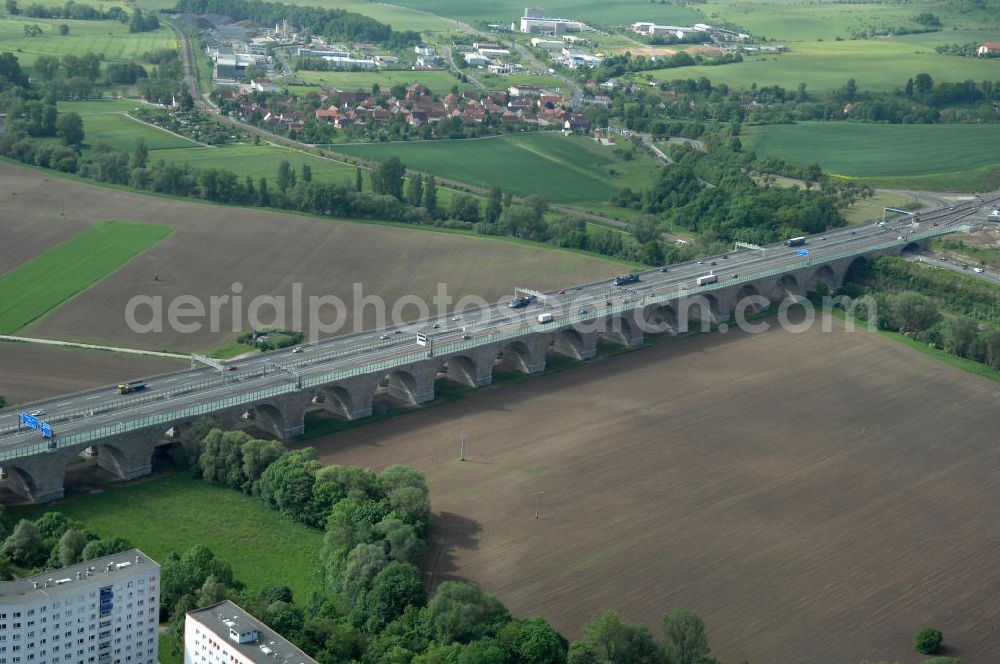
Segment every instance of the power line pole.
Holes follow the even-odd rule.
[[[465,444],[465,435],[463,431],[461,434],[460,456],[459,460],[464,462],[465,460],[464,452]]]
[[[535,504],[534,519],[539,519],[540,498],[545,492],[535,492]]]

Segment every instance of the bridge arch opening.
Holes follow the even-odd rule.
[[[671,304],[660,304],[648,307],[644,312],[644,324],[646,331],[657,333],[664,332],[676,333],[679,329],[678,314],[676,308]]]
[[[607,341],[629,347],[633,346],[641,342],[643,335],[644,322],[641,317],[642,313],[639,309],[607,317],[598,329],[598,337]]]
[[[821,290],[821,283],[829,294],[838,289],[838,287],[836,275],[833,270],[829,265],[823,265],[814,272],[809,284],[809,292],[817,292]]]
[[[763,296],[755,285],[751,283],[746,283],[737,292],[735,298],[735,308],[738,313],[740,311],[752,313],[758,313],[769,308],[770,304]]]
[[[282,410],[274,404],[268,403],[254,404],[253,411],[253,416],[258,428],[272,434],[276,437],[280,439],[284,438],[287,424],[285,416]]]
[[[471,358],[465,355],[456,355],[448,358],[440,367],[438,371],[438,375],[446,379],[459,384],[467,386],[476,386],[477,369],[475,361]]]
[[[406,406],[413,406],[418,404],[417,397],[418,385],[416,377],[410,372],[403,370],[395,370],[386,375],[380,383],[376,391],[376,397],[381,397],[381,400],[391,402],[387,405],[400,404]]]
[[[708,326],[721,320],[722,312],[722,308],[720,300],[712,293],[704,293],[687,298],[684,302],[685,312],[687,320],[695,320],[701,323],[703,330],[708,328]]]
[[[555,332],[552,336],[551,342],[548,350],[553,353],[576,359],[585,359],[586,355],[586,348],[584,340],[581,334],[576,330],[570,327],[567,327]]]
[[[350,419],[355,410],[355,401],[353,396],[344,386],[334,385],[321,388],[317,396],[323,405],[324,410],[337,417],[344,419]]]
[[[536,364],[536,359],[527,345],[520,341],[515,340],[502,347],[498,354],[495,366],[503,370],[524,373],[531,373],[531,369]]]
[[[865,256],[856,256],[851,262],[845,272],[844,281],[856,281],[862,276],[868,265],[868,261]]]
[[[787,299],[792,299],[800,297],[802,292],[799,280],[791,274],[785,274],[775,283],[773,287],[767,295],[768,299],[774,304],[778,304]]]
[[[35,501],[38,494],[38,485],[33,475],[28,471],[15,465],[5,465],[2,469],[5,477],[4,482],[8,490],[33,502]]]
[[[906,254],[919,255],[923,251],[923,247],[917,242],[910,242],[901,249],[901,254]]]
[[[634,328],[635,326],[633,321],[627,313],[613,317],[610,321],[609,332],[622,335],[627,339],[633,337],[635,332]]]
[[[99,467],[121,478],[127,478],[127,472],[126,470],[128,462],[127,457],[123,450],[114,445],[102,443],[98,444],[93,447]]]

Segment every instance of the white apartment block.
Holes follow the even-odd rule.
[[[187,613],[185,620],[184,649],[184,664],[317,664],[317,662],[273,630],[232,602],[227,600]]]
[[[131,550],[14,581],[0,582],[0,664],[157,664],[160,575],[160,566],[136,548]]]

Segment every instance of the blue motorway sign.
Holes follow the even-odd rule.
[[[800,255],[804,256],[808,256],[809,254],[810,253],[808,249],[799,249],[797,253]]]
[[[39,428],[44,438],[52,438],[52,431],[50,425],[43,421],[39,422]]]
[[[21,423],[26,426],[33,429],[38,429],[38,419],[28,413],[22,412],[20,415],[21,419]]]

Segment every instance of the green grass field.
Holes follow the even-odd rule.
[[[848,208],[841,210],[842,216],[851,224],[863,223],[881,218],[886,207],[890,207],[898,209],[914,210],[919,208],[921,202],[908,197],[887,192],[880,191],[868,199],[860,199]],[[895,218],[898,214],[889,212],[888,217]]]
[[[833,123],[805,123],[748,128],[744,142],[747,148],[763,155],[780,157],[794,163],[803,164],[818,162],[826,172],[845,176],[878,178],[897,177],[923,177],[925,181],[940,178],[946,189],[967,180],[962,190],[978,189],[978,183],[970,179],[970,171],[1000,166],[1000,125],[892,125],[837,122]]]
[[[856,34],[875,34],[889,28],[903,27],[910,29],[921,27],[913,19],[918,13],[929,12],[941,19],[944,30],[940,34],[947,34],[956,29],[978,29],[997,25],[998,19],[995,2],[986,2],[978,6],[973,3],[951,3],[938,0],[902,0],[841,2],[837,0],[815,0],[808,2],[797,0],[710,0],[698,6],[709,19],[720,18],[741,26],[743,30],[760,37],[792,41],[843,38],[847,39]]]
[[[438,16],[428,11],[426,7],[422,7],[420,2],[393,3],[373,2],[369,0],[302,0],[295,3],[343,9],[363,14],[390,25],[397,30],[412,30],[420,32],[447,33],[461,30],[461,26],[447,15]]]
[[[141,122],[120,113],[92,113],[83,116],[86,146],[93,146],[99,142],[107,143],[116,150],[128,152],[134,148],[136,140],[140,137],[144,139],[147,149],[161,151],[165,150],[189,148],[200,145],[195,142]],[[64,104],[59,103],[60,112],[66,110]]]
[[[22,67],[30,68],[39,55],[63,56],[71,54],[79,56],[89,52],[102,54],[104,62],[129,62],[147,51],[164,48],[177,48],[178,44],[173,32],[167,26],[151,32],[129,33],[128,26],[115,21],[81,21],[58,19],[37,19],[5,15],[0,20],[0,51],[8,50],[14,52]],[[36,37],[27,37],[24,33],[24,25],[37,24],[43,28],[43,35]],[[57,26],[62,23],[68,24],[70,31],[65,37],[57,34]]]
[[[161,160],[168,162],[187,163],[196,168],[219,168],[233,171],[242,178],[248,175],[256,179],[266,177],[272,184],[276,179],[280,161],[288,161],[296,172],[300,173],[303,164],[310,164],[313,179],[318,182],[337,182],[354,185],[356,174],[356,166],[330,158],[324,158],[272,144],[255,145],[249,144],[239,144],[215,148],[199,147],[150,151],[149,158],[151,163]],[[449,206],[456,192],[440,186],[438,192],[438,202],[444,209]],[[363,169],[364,189],[370,192],[370,177],[368,169]],[[338,145],[332,148],[338,150]]]
[[[106,221],[95,225],[0,276],[0,333],[14,332],[125,265],[136,255],[154,245],[173,231],[171,226],[121,221]]]
[[[103,537],[122,536],[156,560],[162,562],[172,552],[182,553],[196,544],[204,544],[222,559],[230,563],[237,578],[255,592],[272,585],[288,585],[298,601],[306,601],[315,585],[313,573],[318,567],[318,553],[322,540],[322,533],[284,518],[256,499],[229,488],[209,484],[178,472],[139,483],[110,487],[98,494],[74,495],[57,503],[10,510],[14,517],[36,518],[46,511],[56,510],[80,522]]]
[[[74,101],[58,101],[58,108],[59,112],[75,112],[83,116],[101,114],[118,114],[131,111],[138,107],[145,105],[135,99],[117,98],[106,98],[98,100]]]
[[[214,148],[200,147],[187,147],[183,149],[151,150],[149,156],[150,161],[155,162],[161,159],[168,162],[186,163],[199,168],[219,168],[233,171],[242,176],[275,178],[281,161],[287,161],[300,173],[302,164],[309,164],[312,170],[313,178],[319,181],[353,181],[355,174],[355,167],[345,163],[318,157],[290,149],[272,145],[237,144]]]
[[[743,62],[717,66],[699,66],[657,70],[648,73],[663,80],[706,77],[714,83],[725,83],[733,87],[748,88],[755,82],[758,86],[777,85],[794,90],[800,82],[806,82],[811,93],[823,93],[843,87],[849,78],[854,78],[862,91],[890,91],[903,88],[908,78],[922,72],[929,73],[936,82],[957,82],[971,79],[976,81],[1000,79],[1000,59],[978,59],[939,55],[931,48],[918,47],[908,42],[880,39],[876,40],[833,42],[809,42],[789,44],[790,52],[786,54],[749,57]]]
[[[638,0],[609,0],[602,2],[591,0],[551,0],[543,4],[547,16],[570,18],[602,26],[626,25],[639,21],[653,21],[663,24],[686,25],[703,20],[698,12],[685,6],[671,3],[655,3]],[[511,0],[500,2],[488,0],[403,0],[400,4],[473,23],[482,22],[508,24],[516,21],[523,14],[524,4]]]
[[[127,11],[130,3],[124,0],[86,0],[85,4],[100,9],[104,11],[116,6]],[[48,7],[62,7],[66,4],[64,0],[31,0],[30,4],[36,4]],[[22,10],[25,6],[25,3],[18,3]]]
[[[633,161],[624,161],[615,156],[611,147],[604,147],[589,139],[550,132],[536,132],[488,139],[338,146],[337,151],[380,161],[397,155],[407,167],[473,185],[487,188],[495,185],[520,196],[539,195],[554,203],[575,203],[608,199],[624,186],[640,188],[651,182],[656,170],[654,160],[641,152]]]

